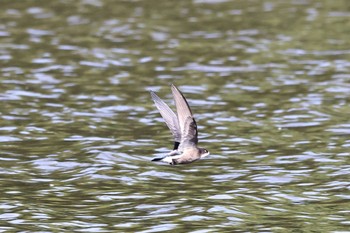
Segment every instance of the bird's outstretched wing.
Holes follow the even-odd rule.
[[[173,136],[175,143],[174,147],[176,150],[178,146],[181,141],[181,129],[179,123],[179,121],[176,115],[173,111],[164,101],[159,98],[155,92],[151,91],[150,93],[153,100],[156,106],[164,120],[166,124],[170,130]]]
[[[187,101],[183,95],[176,87],[177,86],[172,85],[171,87],[175,102],[177,112],[178,120],[181,131],[181,135],[182,135],[180,143],[180,148],[197,145],[198,141],[198,136],[197,125]]]

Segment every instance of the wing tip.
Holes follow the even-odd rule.
[[[170,86],[171,86],[171,89],[174,89],[178,91],[179,89],[175,86],[176,85],[172,83]]]
[[[153,91],[151,89],[150,93],[152,100],[160,99],[157,94]]]

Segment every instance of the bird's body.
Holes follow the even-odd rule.
[[[181,92],[173,85],[171,87],[177,111],[177,114],[174,113],[167,104],[158,97],[155,93],[151,91],[151,97],[164,120],[166,124],[172,133],[174,140],[174,149],[164,157],[160,158],[156,158],[151,161],[161,161],[166,162],[172,165],[181,164],[185,164],[193,162],[210,154],[206,149],[197,147],[198,141],[198,136],[197,125],[190,108],[185,98]]]

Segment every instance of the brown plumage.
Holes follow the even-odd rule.
[[[175,101],[176,109],[177,114],[174,113],[167,104],[163,101],[151,90],[151,97],[164,120],[166,124],[172,133],[174,140],[174,150],[164,157],[160,158],[156,158],[151,161],[163,161],[173,165],[178,164],[184,164],[193,162],[210,154],[206,149],[197,147],[198,141],[198,136],[197,125],[187,101],[183,95],[176,86],[172,84],[171,87],[173,96]]]

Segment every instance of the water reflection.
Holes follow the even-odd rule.
[[[0,231],[43,231],[148,232],[171,231],[184,232],[281,231],[286,230],[331,232],[348,230],[349,172],[349,82],[349,34],[345,25],[348,15],[344,1],[296,1],[292,2],[226,1],[160,2],[146,1],[102,1],[56,2],[8,2],[2,4],[0,30],[1,115],[0,126],[0,182],[2,189],[0,196]],[[175,167],[151,163],[149,159],[168,152],[172,141],[150,98],[148,90],[159,91],[166,101],[171,99],[168,90],[170,83],[178,85],[188,98],[200,127],[199,139],[212,153],[210,157],[193,164]]]

